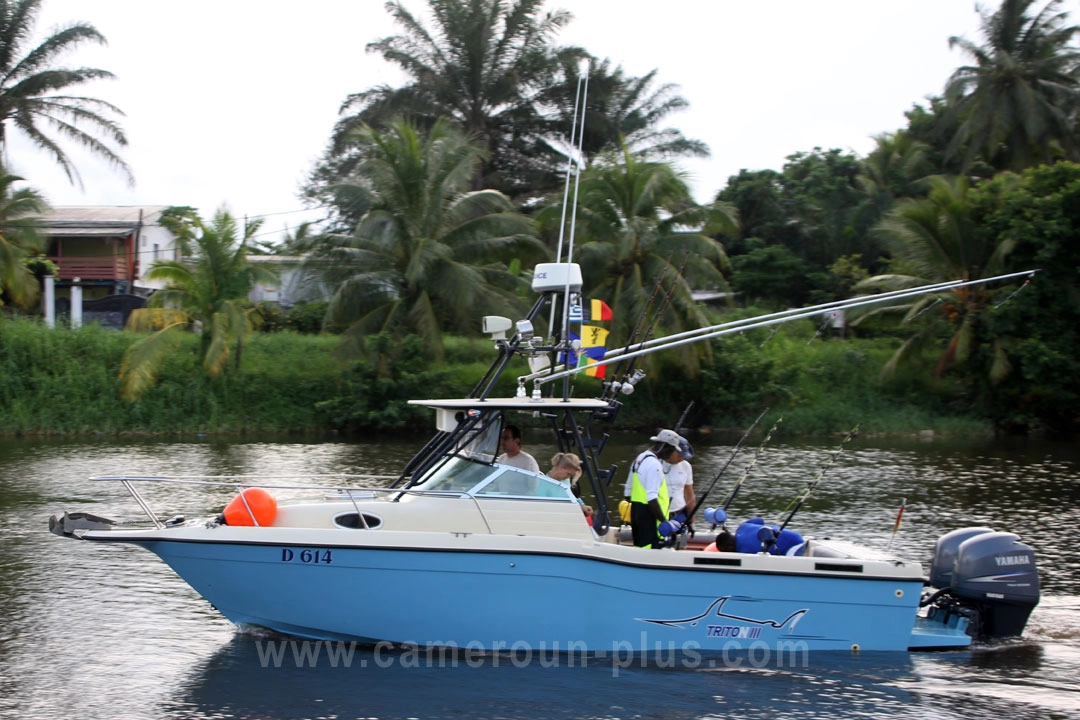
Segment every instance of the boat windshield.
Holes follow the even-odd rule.
[[[531,498],[555,499],[576,502],[568,486],[549,477],[512,467],[498,464],[488,465],[453,456],[430,474],[417,486],[428,492],[468,493],[480,497]]]
[[[497,420],[499,416],[495,415],[487,419],[482,427],[467,434],[454,454],[488,463],[492,462],[498,452],[500,432],[500,424]]]
[[[456,493],[467,492],[471,490],[489,477],[495,468],[493,466],[475,462],[459,457],[451,457],[436,467],[426,476],[415,485],[423,490],[433,492],[452,492]]]

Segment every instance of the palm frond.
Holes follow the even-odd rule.
[[[120,371],[121,396],[127,401],[134,402],[153,386],[166,359],[174,352],[180,341],[180,333],[185,323],[179,322],[167,326],[156,332],[133,343],[125,352]]]

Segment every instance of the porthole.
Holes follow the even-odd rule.
[[[382,526],[382,519],[378,516],[368,513],[362,513],[350,512],[335,516],[334,520],[334,524],[338,527],[349,529],[376,529]]]

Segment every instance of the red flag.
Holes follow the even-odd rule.
[[[582,319],[585,321],[605,321],[613,319],[613,311],[604,301],[596,299],[590,300],[590,308],[589,317]]]

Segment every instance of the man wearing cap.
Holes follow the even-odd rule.
[[[667,429],[663,429],[649,439],[655,443],[651,448],[639,454],[632,465],[627,485],[630,491],[632,536],[635,546],[645,548],[659,548],[662,544],[662,538],[673,534],[681,528],[681,521],[668,519],[670,500],[662,462],[675,465],[683,461],[683,449],[692,457],[693,452],[688,442],[677,433]]]
[[[692,458],[694,453],[688,441],[683,439],[679,447],[679,451],[682,461],[677,463],[672,461],[663,464],[670,497],[669,517],[675,517],[680,514],[686,515],[695,509],[697,500],[693,490],[693,469],[688,460]],[[685,525],[691,518],[687,518],[683,523]]]

